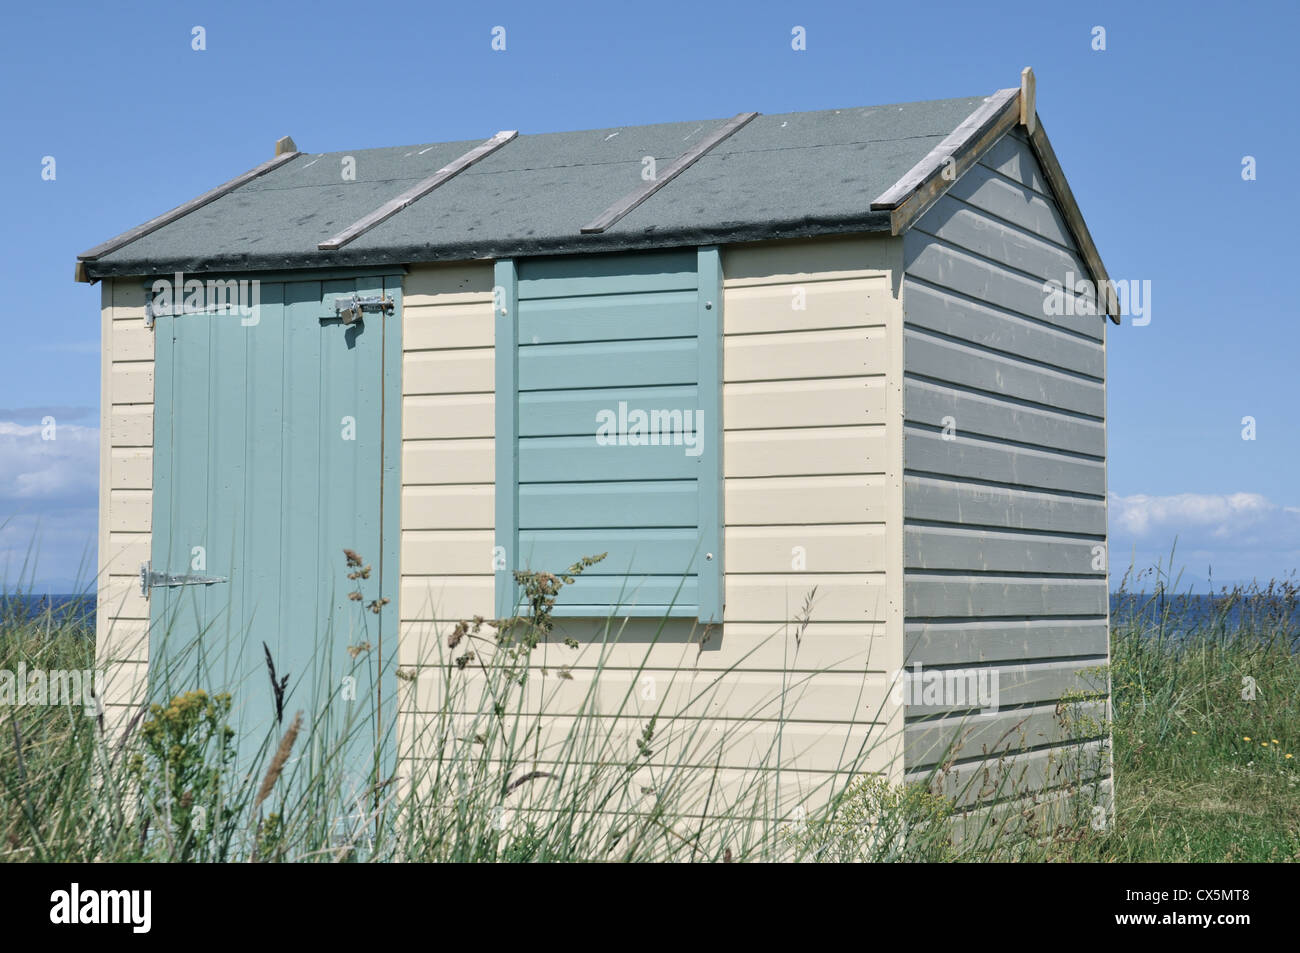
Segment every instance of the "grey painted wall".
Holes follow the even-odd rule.
[[[1017,131],[1006,136],[906,233],[904,239],[904,393],[905,657],[909,666],[973,670],[989,689],[996,673],[998,712],[979,716],[949,692],[935,706],[913,696],[906,705],[905,764],[911,778],[921,778],[938,762],[956,759],[948,788],[970,800],[1000,799],[1024,785],[1058,786],[1070,771],[1060,765],[1081,752],[1091,757],[1100,750],[1103,731],[1095,724],[1063,723],[1057,704],[1073,692],[1106,684],[1108,601],[1105,559],[1106,515],[1104,317],[1049,314],[1045,281],[1089,278],[1030,147]],[[986,752],[1015,750],[1010,780],[982,776]],[[1101,716],[1105,703],[1085,705],[1082,714]]]

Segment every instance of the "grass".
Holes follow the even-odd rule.
[[[1083,796],[1072,821],[1057,829],[981,824],[975,837],[953,838],[954,801],[936,794],[937,771],[929,785],[891,786],[867,770],[881,736],[844,755],[845,780],[819,792],[807,811],[781,782],[781,732],[738,779],[720,770],[727,750],[755,726],[742,717],[720,734],[693,717],[716,700],[707,689],[645,718],[626,703],[594,718],[600,661],[586,700],[560,729],[547,716],[549,689],[567,676],[549,626],[555,595],[589,560],[563,574],[531,578],[522,615],[505,625],[470,619],[435,641],[437,655],[422,666],[431,703],[418,737],[403,740],[426,757],[370,766],[359,788],[343,783],[342,758],[393,732],[365,698],[351,706],[325,685],[312,700],[300,687],[287,690],[281,719],[247,758],[228,730],[232,700],[203,690],[210,674],[193,655],[159,678],[161,704],[120,726],[84,714],[77,705],[0,707],[0,860],[427,861],[753,861],[770,860],[1283,861],[1300,859],[1300,666],[1294,624],[1297,590],[1290,582],[1219,591],[1207,616],[1157,573],[1152,596],[1124,595],[1112,631],[1113,755],[1118,805],[1113,820],[1097,830]],[[0,671],[93,668],[93,635],[78,618],[48,611],[32,617],[11,600],[0,617]],[[354,674],[367,671],[373,660],[363,643],[354,654]],[[539,678],[535,650],[545,647],[550,680]],[[1067,791],[1087,792],[1087,776],[1063,778]],[[402,692],[417,691],[410,672],[400,672]],[[357,613],[383,611],[358,599]],[[612,621],[604,634],[611,644],[619,635]]]

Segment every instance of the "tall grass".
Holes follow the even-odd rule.
[[[950,785],[944,775],[958,751],[916,785],[891,784],[878,774],[883,752],[898,745],[885,729],[871,732],[815,791],[798,788],[788,768],[785,714],[810,681],[791,673],[761,711],[733,711],[724,722],[701,717],[726,701],[723,676],[648,709],[630,696],[665,627],[660,628],[619,695],[600,691],[624,632],[614,617],[583,650],[588,683],[580,701],[556,702],[576,652],[549,627],[555,592],[582,564],[557,577],[532,578],[518,616],[509,620],[467,620],[424,641],[430,656],[398,671],[399,711],[420,714],[389,717],[368,694],[344,698],[340,675],[374,685],[374,659],[366,644],[356,645],[350,672],[329,672],[310,693],[302,683],[286,687],[279,719],[255,743],[230,732],[242,692],[272,692],[270,675],[227,696],[196,645],[179,648],[166,670],[154,672],[154,707],[89,717],[77,706],[0,708],[0,859],[12,861],[661,861],[1294,859],[1297,855],[1296,768],[1300,682],[1286,602],[1294,588],[1223,591],[1210,618],[1179,619],[1167,594],[1163,605],[1139,600],[1117,614],[1111,651],[1118,811],[1101,826],[1094,823],[1096,765],[1060,765],[1052,788],[1080,803],[1069,822],[1048,828],[1035,821],[1031,793],[1009,774],[978,795],[996,808],[963,815],[973,791]],[[0,670],[94,667],[93,636],[74,617],[10,609],[0,621]],[[1254,679],[1254,700],[1241,699],[1243,675]],[[784,627],[769,638],[797,641]]]

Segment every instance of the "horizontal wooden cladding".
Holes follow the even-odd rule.
[[[418,439],[492,438],[494,433],[494,399],[492,393],[482,394],[407,397],[402,400],[403,436],[405,440]]]
[[[154,397],[154,366],[152,361],[137,361],[125,363],[114,363],[111,370],[110,395],[113,404],[152,404]]]
[[[1042,489],[1085,494],[1103,497],[1107,491],[1104,461],[1034,449],[958,434],[946,439],[942,433],[915,429],[909,426],[904,429],[904,459],[906,470],[948,475],[961,479],[972,479]]]
[[[149,658],[148,639],[148,619],[124,617],[97,620],[97,633],[95,661],[96,668],[106,668],[115,664],[146,664]],[[136,580],[136,590],[138,595],[138,574]]]
[[[1021,405],[976,393],[971,393],[924,381],[905,380],[905,416],[908,421],[939,428],[950,427],[950,432],[959,439],[967,435],[991,437],[1058,450],[1101,457],[1105,452],[1105,427],[1103,422]]]
[[[147,622],[149,616],[149,603],[140,593],[139,565],[129,574],[100,575],[97,586],[97,632],[103,634],[107,625],[119,625],[122,619]]]
[[[456,304],[413,305],[409,297],[403,300],[403,350],[408,354],[431,350],[452,350],[466,348],[492,348],[494,341],[492,302],[490,296],[480,296],[481,300]]]
[[[805,600],[813,598],[807,618],[818,623],[866,623],[883,621],[887,608],[883,573],[806,573],[796,574],[727,574],[725,582],[727,622],[781,624],[802,618]],[[491,575],[421,576],[403,575],[400,610],[402,621],[466,619],[478,615],[490,618],[494,615],[492,603],[493,579]],[[583,604],[602,606],[620,618],[623,606],[667,606],[681,579],[661,577],[618,577],[584,576],[572,587],[575,592],[600,592],[600,597]],[[684,604],[688,591],[674,601]],[[654,617],[663,617],[660,608]]]
[[[1073,251],[1016,225],[1008,224],[986,214],[984,210],[974,207],[948,195],[939,199],[915,227],[951,245],[959,247],[1027,273],[1041,280],[1053,280],[1064,285],[1070,275],[1075,282],[1090,277],[1090,272],[1080,256]]]
[[[779,477],[726,480],[726,526],[876,523],[884,523],[889,516],[888,497],[883,476],[860,476]]]
[[[131,362],[152,362],[154,358],[154,331],[143,324],[143,313],[140,320],[115,320],[112,326],[111,341],[107,343],[112,364]]]
[[[693,425],[684,435],[680,426],[672,431],[672,438],[667,437],[668,430],[664,430],[663,442],[656,444],[634,444],[600,443],[594,433],[582,436],[520,437],[518,444],[518,478],[521,484],[580,480],[597,481],[626,480],[693,480],[699,477],[702,442],[711,440],[717,428],[709,427],[702,432]]]
[[[697,606],[699,599],[699,583],[696,575],[683,573],[652,575],[640,573],[600,574],[593,568],[563,587],[555,601],[555,613],[562,614],[566,611],[588,612],[602,617],[612,611],[616,613],[635,612],[657,618],[683,607]],[[553,563],[532,564],[524,556],[523,567],[538,570],[552,570]],[[576,561],[577,556],[566,564]]]
[[[120,490],[110,489],[108,501],[108,517],[105,524],[110,533],[129,532],[149,532],[152,525],[152,493],[149,489],[139,490]]]
[[[938,764],[951,758],[968,758],[974,755],[992,756],[1051,745],[1065,744],[1098,737],[1106,718],[1106,701],[1094,701],[1071,706],[1062,713],[1055,703],[981,715],[959,716],[914,722],[905,727],[905,769]]]
[[[846,723],[873,723],[884,719],[889,705],[887,679],[883,674],[866,672],[829,672],[797,673],[732,670],[723,673],[682,669],[569,669],[570,678],[560,678],[553,669],[547,677],[533,671],[522,689],[514,695],[515,710],[550,717],[586,713],[613,718],[644,719],[661,712],[664,717],[745,720],[777,720]],[[416,676],[407,711],[434,712],[447,709],[462,716],[490,710],[495,698],[482,674],[469,667],[456,673],[450,699],[442,675],[430,672]]]
[[[981,157],[977,166],[973,168],[954,185],[950,192],[978,172],[988,170],[995,172],[1043,196],[1050,196],[1050,190],[1040,172],[1037,163],[1023,141],[1013,136],[1002,138]]]
[[[101,669],[102,678],[95,678],[96,695],[105,706],[139,706],[145,701],[148,687],[148,666],[146,661],[116,660],[110,663],[105,663]]]
[[[612,254],[564,258],[523,258],[518,261],[518,296],[521,302],[543,298],[609,296],[628,291],[636,293],[698,289],[697,252],[694,248],[665,251]],[[617,283],[617,292],[611,292],[612,283]]]
[[[884,424],[828,428],[799,428],[776,430],[727,431],[724,435],[724,469],[726,477],[811,476],[859,474],[882,474],[886,471],[887,435]]]
[[[1009,181],[985,166],[976,166],[950,189],[949,196],[1062,247],[1077,251],[1077,247],[1063,219],[1048,197],[1020,183]],[[1088,271],[1076,272],[1078,278],[1088,277]]]
[[[403,487],[401,522],[403,531],[428,529],[432,530],[491,529],[494,524],[494,485],[466,484],[468,485],[412,486]]]
[[[1068,744],[1015,755],[985,759],[959,764],[935,777],[931,769],[923,768],[905,775],[906,782],[927,783],[960,807],[971,806],[981,802],[1019,797],[1048,788],[1088,782],[1109,774],[1109,760],[1101,741],[1090,741],[1079,744]]]
[[[727,573],[788,573],[796,577],[798,572],[885,572],[889,562],[885,552],[884,524],[862,525],[768,526],[730,526],[726,532]]]
[[[1105,578],[1075,579],[980,575],[936,575],[909,573],[905,576],[904,595],[904,612],[907,619],[942,618],[1088,616],[1104,617],[1108,610],[1108,597]]]
[[[784,672],[804,671],[883,672],[885,624],[881,623],[729,623],[705,626],[688,619],[639,619],[585,620],[557,617],[550,640],[542,642],[530,655],[531,665],[553,669],[689,669],[718,672],[729,670]],[[403,623],[400,665],[448,671],[453,659],[466,649],[450,649],[445,642],[453,624],[421,621]],[[481,640],[472,646],[479,658],[486,659],[490,651]],[[576,649],[562,643],[570,637],[579,643]],[[493,637],[491,628],[483,630],[490,646]]]
[[[107,540],[107,551],[100,555],[100,571],[116,574],[138,573],[141,564],[150,560],[151,550],[151,533],[146,528],[141,530],[110,531]]]
[[[691,290],[649,292],[631,295],[597,295],[589,297],[572,297],[520,302],[518,318],[518,338],[521,345],[636,340],[652,338],[694,337],[698,332],[697,291]]]
[[[971,252],[950,246],[914,229],[904,235],[906,271],[909,275],[1030,318],[1053,323],[1082,335],[1101,340],[1104,333],[1101,316],[1081,314],[1053,316],[1049,314],[1049,292],[1043,280],[1029,277],[984,259]],[[1088,278],[1085,272],[1078,275],[1078,279]]]
[[[412,266],[402,280],[403,310],[422,305],[490,301],[493,283],[493,268],[491,263],[484,261],[428,264]],[[488,313],[489,327],[491,314],[489,307]]]
[[[888,276],[834,278],[828,279],[810,274],[806,280],[784,280],[769,284],[725,285],[724,332],[727,336],[756,333],[784,332],[828,328],[853,328],[882,327],[885,322],[885,309],[892,299]]]
[[[729,383],[723,385],[724,425],[727,431],[751,429],[775,429],[801,427],[883,424],[885,420],[885,380],[884,376],[872,378],[841,378],[775,382]]]
[[[856,236],[782,241],[769,241],[723,246],[723,271],[726,289],[773,284],[796,284],[807,281],[853,279],[869,276],[888,277],[894,265],[892,241],[886,236]]]
[[[494,544],[494,532],[489,528],[457,530],[447,529],[408,529],[403,530],[401,542],[401,569],[405,576],[423,576],[473,574],[476,569],[486,576],[493,572],[492,560]]]
[[[917,662],[923,665],[969,664],[994,661],[1081,656],[1106,656],[1109,644],[1107,625],[1105,619],[1063,620],[1041,619],[1018,620],[965,620],[958,622],[910,622],[905,625],[904,655],[907,665]]]
[[[887,371],[888,351],[883,328],[838,329],[799,331],[777,334],[728,335],[724,342],[724,382],[734,382],[777,380],[803,380],[825,378],[882,375]]]
[[[554,528],[604,528],[679,527],[694,526],[698,512],[698,492],[695,479],[679,480],[528,484],[520,485],[518,499],[518,524],[521,530]]]
[[[1105,357],[1101,342],[1061,331],[1047,323],[1050,319],[1032,320],[993,308],[909,277],[903,283],[903,298],[906,324],[910,327],[924,328],[951,337],[973,342],[1008,355],[1047,364],[1100,380],[1104,377]]]
[[[110,447],[109,452],[107,479],[110,489],[125,490],[149,490],[152,486],[152,460],[153,452],[151,447]]]
[[[905,698],[905,716],[910,719],[960,710],[985,709],[993,710],[1054,701],[1067,697],[1105,693],[1107,689],[1107,667],[1104,659],[1076,659],[951,669],[908,669],[920,676],[909,679],[912,698]],[[942,687],[937,680],[931,687],[938,695],[933,699],[922,694],[930,678],[943,679]],[[970,720],[976,721],[989,715],[972,715]]]
[[[908,330],[905,334],[905,369],[907,373],[986,392],[1020,399],[1044,406],[1102,418],[1105,412],[1105,390],[1102,382],[1038,366],[956,342]]]
[[[494,617],[494,577],[490,572],[480,575],[469,573],[458,575],[414,576],[403,571],[399,600],[400,622],[455,621],[471,619],[476,616],[490,618]],[[465,568],[473,570],[477,564],[471,564]]]
[[[114,405],[109,412],[109,428],[108,441],[111,446],[117,448],[153,448],[153,429],[154,425],[152,404],[133,404],[131,405]]]
[[[811,597],[807,618],[818,622],[876,622],[885,619],[888,608],[884,573],[808,573],[728,574],[726,578],[727,621],[775,623],[793,621],[803,617],[803,604]]]
[[[1080,499],[1029,490],[981,485],[928,477],[906,476],[904,482],[904,517],[909,520],[923,520],[1027,530],[1041,530],[1064,534],[1082,534],[1102,536],[1106,535],[1106,505],[1104,500]]]
[[[422,395],[476,393],[492,393],[494,385],[494,353],[492,347],[449,350],[405,352],[403,359],[402,387],[404,395]]]
[[[469,484],[476,483],[492,484],[494,477],[495,441],[490,438],[434,440],[404,440],[402,448],[402,481],[404,485]]]
[[[1027,572],[1061,574],[1093,574],[1105,576],[1105,546],[1097,539],[1016,533],[982,528],[973,529],[944,526],[925,526],[907,525],[905,531],[904,567],[910,569],[953,570],[996,572]]]
[[[656,424],[645,439],[665,433],[678,440],[685,429],[686,413],[690,412],[691,434],[701,429],[714,432],[717,421],[706,421],[700,426],[698,388],[693,384],[673,386],[644,386],[635,388],[551,390],[524,393],[519,396],[519,436],[524,437],[585,435],[594,440],[605,414],[612,414],[618,419],[622,404],[626,404],[626,416],[640,409],[647,415],[647,424]]]
[[[803,771],[850,772],[883,770],[886,726],[871,723],[837,724],[798,722],[704,720],[661,716],[656,722],[650,759],[640,756],[637,740],[641,740],[645,722],[640,718],[582,718],[569,715],[550,715],[538,721],[523,715],[517,720],[519,735],[528,730],[528,764],[516,770],[520,776],[540,764],[605,764],[636,763],[670,770],[679,780],[683,771],[718,767],[759,771]],[[440,754],[448,760],[464,738],[489,734],[486,716],[448,716],[446,730],[440,731],[413,713],[403,719],[403,757],[431,760]],[[498,741],[493,751],[476,750],[476,755],[507,760],[506,741]],[[704,774],[698,782],[708,787]],[[503,737],[492,731],[494,740]]]
[[[692,528],[637,528],[614,532],[607,529],[574,529],[544,528],[521,531],[519,542],[521,563],[557,573],[585,556],[608,553],[603,561],[587,571],[588,575],[599,574],[628,573],[634,576],[644,573],[677,574],[697,572],[706,555],[700,551],[697,532]]]
[[[518,387],[520,391],[566,389],[579,380],[585,388],[611,388],[620,389],[646,386],[693,385],[698,375],[698,338],[678,338],[569,344],[520,344],[518,359]]]

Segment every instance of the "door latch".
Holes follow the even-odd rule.
[[[217,583],[224,583],[229,581],[227,577],[222,577],[192,574],[173,574],[156,572],[152,570],[150,561],[141,564],[140,573],[141,594],[144,598],[149,599],[151,589],[155,587],[173,587],[191,585],[209,585]]]
[[[344,325],[350,325],[360,320],[365,312],[390,314],[394,312],[395,303],[391,296],[378,295],[362,297],[354,293],[350,296],[335,299],[335,314]]]

